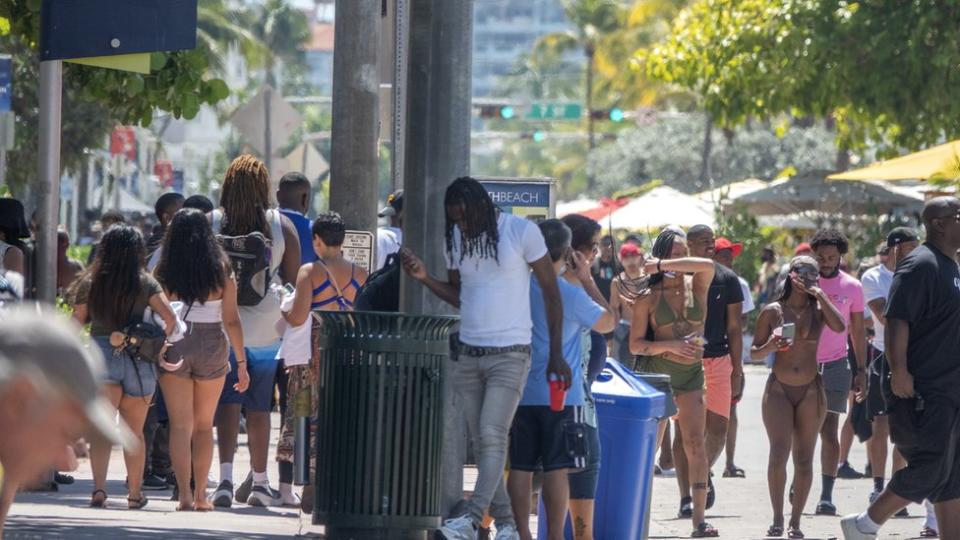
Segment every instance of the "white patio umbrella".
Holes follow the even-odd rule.
[[[600,207],[602,205],[599,201],[583,197],[572,201],[561,201],[556,204],[556,214],[558,218],[561,218],[568,215],[582,212]]]
[[[687,227],[699,224],[715,226],[714,209],[712,205],[692,196],[683,193],[667,186],[660,186],[635,199],[623,207],[613,212],[602,224],[616,229],[639,230],[652,230],[668,225],[676,225]]]

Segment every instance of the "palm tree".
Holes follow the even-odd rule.
[[[268,0],[253,7],[247,14],[247,22],[253,29],[253,33],[263,45],[251,59],[254,66],[264,68],[266,75],[266,82],[275,87],[275,68],[278,64],[303,66],[304,60],[303,47],[311,37],[310,28],[306,14],[290,4],[289,0]]]
[[[589,149],[596,147],[594,124],[591,112],[593,108],[594,82],[598,46],[606,36],[614,34],[621,28],[623,5],[616,0],[562,0],[564,11],[573,28],[567,31],[548,34],[539,38],[534,47],[534,51],[538,50],[559,56],[577,50],[582,51],[586,59],[584,96],[587,113]],[[588,187],[593,188],[593,178],[588,178]]]
[[[231,47],[237,46],[248,62],[265,54],[267,46],[251,29],[245,18],[245,11],[228,4],[225,0],[205,0],[198,3],[198,22],[197,26],[198,48],[205,51],[209,59],[211,71],[222,77],[225,73],[224,59],[228,56]]]

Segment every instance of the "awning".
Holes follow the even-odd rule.
[[[959,140],[896,158],[873,164],[860,169],[829,175],[829,180],[908,180],[955,179],[960,178],[960,140]]]

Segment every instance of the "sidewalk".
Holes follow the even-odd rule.
[[[103,540],[117,538],[142,539],[193,539],[238,538],[257,540],[295,537],[299,534],[319,535],[323,528],[311,525],[311,518],[292,509],[266,509],[237,505],[233,508],[209,513],[177,513],[169,491],[147,492],[151,503],[142,511],[126,511],[122,453],[115,451],[111,460],[108,509],[92,509],[87,506],[92,488],[92,479],[88,460],[82,460],[80,469],[73,473],[78,482],[51,494],[22,494],[12,509],[5,538],[18,539],[74,538]],[[739,408],[740,424],[736,463],[746,471],[747,479],[728,479],[720,477],[722,466],[714,466],[717,503],[707,514],[708,520],[720,530],[723,538],[738,540],[761,539],[772,520],[766,481],[768,445],[761,418],[761,398],[767,375],[765,366],[748,366],[746,395]],[[651,515],[651,539],[687,538],[692,527],[689,520],[676,518],[679,502],[675,479],[656,477]],[[820,463],[816,458],[814,483],[802,525],[808,539],[840,537],[839,518],[812,516],[820,491]],[[842,514],[864,510],[873,480],[837,480],[834,500]],[[909,509],[911,517],[891,520],[879,538],[886,540],[916,538],[923,523],[923,507],[912,505]],[[236,483],[242,481],[248,469],[248,454],[245,447],[245,436],[241,434],[241,443],[234,469]],[[864,446],[856,443],[851,460],[852,465],[861,471],[867,461]],[[268,471],[276,488],[276,467],[272,459]],[[275,441],[279,415],[273,416],[274,433],[270,440]],[[468,487],[476,473],[467,470]],[[212,470],[216,476],[218,469],[216,453]]]

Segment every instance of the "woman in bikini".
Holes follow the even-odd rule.
[[[709,286],[714,276],[715,267],[713,260],[689,257],[685,236],[678,229],[668,228],[661,232],[654,244],[651,257],[645,264],[645,273],[651,275],[649,290],[635,301],[630,338],[631,353],[643,356],[638,363],[639,371],[669,374],[678,412],[677,426],[682,432],[683,448],[689,464],[689,481],[693,495],[692,500],[682,500],[682,507],[691,506],[694,529],[691,538],[718,537],[718,531],[704,520],[708,486],[708,466],[705,445],[706,410],[704,405],[703,334]],[[662,435],[664,424],[657,435]]]
[[[757,322],[751,354],[754,359],[763,359],[775,352],[774,364],[765,389],[762,404],[762,416],[770,441],[770,453],[768,465],[768,483],[774,518],[766,536],[778,537],[784,535],[783,511],[787,461],[793,449],[794,475],[791,499],[792,512],[787,533],[790,539],[804,538],[800,525],[800,518],[809,493],[813,477],[812,462],[820,428],[825,416],[826,406],[823,384],[819,374],[816,354],[821,331],[825,325],[835,332],[844,332],[844,324],[840,314],[818,286],[819,267],[816,261],[807,255],[793,258],[779,301],[766,305]]]
[[[319,214],[312,226],[313,247],[319,259],[301,267],[298,274],[292,309],[282,314],[289,326],[298,327],[306,323],[312,311],[352,311],[356,296],[368,277],[367,272],[342,257],[342,247],[347,229],[341,216],[336,211]],[[318,380],[319,366],[315,357],[307,365],[288,366],[287,396],[290,403],[297,403],[297,398],[301,393],[308,392],[312,403],[311,410],[317,411],[317,395],[312,382]],[[296,407],[287,406],[277,450],[277,459],[292,476],[295,411]],[[302,509],[312,508],[312,486],[305,486],[302,499]],[[311,429],[315,430],[316,423],[311,421]],[[311,437],[317,436],[313,430]],[[281,484],[282,491],[287,489]],[[316,461],[311,459],[311,466]]]

